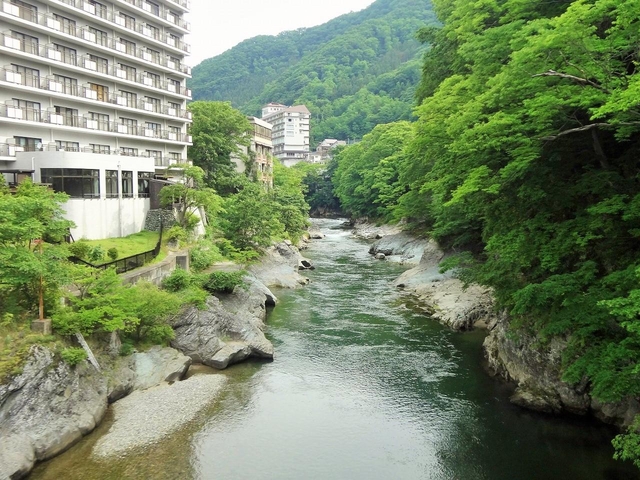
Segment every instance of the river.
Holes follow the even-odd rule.
[[[366,243],[353,239],[347,231],[330,229],[337,221],[319,221],[328,238],[314,242],[306,254],[318,268],[309,274],[312,284],[296,291],[277,291],[280,302],[268,318],[268,334],[277,352],[272,363],[253,362],[237,365],[220,374],[228,376],[230,384],[224,396],[183,429],[152,448],[124,458],[101,462],[91,458],[91,446],[111,426],[109,416],[100,428],[68,452],[36,468],[32,479],[191,479],[216,480],[267,478],[277,480],[340,480],[344,479],[391,480],[574,480],[610,480],[638,478],[636,469],[612,460],[612,429],[584,418],[554,417],[525,411],[508,403],[509,389],[483,372],[481,349],[484,332],[454,333],[405,305],[389,283],[403,271],[403,267],[371,258]],[[197,369],[195,374],[213,374],[205,369]]]

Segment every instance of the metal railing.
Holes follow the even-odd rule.
[[[55,31],[61,32],[110,49],[129,54],[126,50],[121,50],[117,39],[107,35],[99,35],[87,26],[68,26],[64,25],[52,15],[44,13],[35,13],[31,10],[13,4],[7,1],[2,0],[2,12]],[[105,19],[121,27],[140,34],[149,40],[153,40],[165,47],[169,47],[188,54],[191,50],[190,46],[181,40],[148,27],[144,24],[133,21],[126,22],[122,17],[117,16]],[[190,69],[178,62],[172,69],[185,73]],[[159,60],[152,63],[168,67],[167,62]],[[132,54],[137,57],[143,59],[138,53]]]
[[[0,106],[0,117],[8,118],[19,121],[29,121],[53,125],[67,126],[92,131],[99,131],[131,135],[148,139],[159,139],[178,142],[191,143],[192,139],[191,135],[166,130],[150,128],[145,126],[131,125],[126,125],[121,123],[77,115],[72,115],[48,111],[44,111],[33,108],[21,107],[17,107],[12,104],[13,100],[8,100],[6,104]]]
[[[158,256],[161,250],[163,235],[163,225],[161,222],[159,239],[153,250],[145,252],[114,261],[99,265],[95,265],[91,263],[74,256],[69,257],[69,260],[74,263],[83,265],[102,270],[106,270],[114,266],[117,274],[122,274],[141,267],[153,260]]]
[[[173,84],[169,82],[163,82],[141,73],[138,74],[134,77],[125,70],[121,69],[117,66],[100,64],[94,62],[87,56],[79,56],[57,50],[53,44],[41,46],[35,43],[27,42],[15,37],[3,31],[0,35],[0,45],[9,48],[15,49],[20,51],[47,59],[51,61],[64,63],[73,66],[114,77],[121,80],[126,80],[140,84],[146,87],[151,87],[171,93],[191,98],[191,89]]]

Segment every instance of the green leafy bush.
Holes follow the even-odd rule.
[[[111,247],[113,248],[108,249],[107,254],[108,257],[113,261],[117,260],[119,256],[119,253],[116,247]]]
[[[76,347],[69,347],[64,349],[60,352],[62,359],[67,363],[72,366],[74,366],[87,359],[87,353],[82,348]]]
[[[190,251],[190,263],[192,270],[199,272],[207,268],[217,261],[221,260],[223,257],[217,246],[208,240],[203,240],[194,248]]]
[[[71,254],[77,258],[84,259],[88,258],[89,252],[91,249],[90,245],[82,241],[81,241],[70,244],[68,248]]]
[[[243,278],[246,273],[245,271],[238,271],[236,272],[215,272],[211,273],[203,284],[203,288],[209,292],[214,293],[232,293],[235,287],[245,285]]]
[[[105,255],[105,252],[102,246],[98,245],[89,248],[89,250],[86,258],[91,262],[98,263],[96,262],[100,262],[104,259]]]
[[[173,292],[177,292],[185,289],[189,287],[192,281],[192,276],[186,270],[180,269],[175,269],[171,274],[171,275],[164,279],[162,283],[162,287],[166,290]]]
[[[187,233],[184,228],[183,228],[178,225],[175,225],[164,233],[165,238],[170,242],[176,243],[181,244],[179,243],[184,243],[187,241],[188,237]]]

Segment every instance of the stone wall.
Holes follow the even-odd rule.
[[[145,222],[145,230],[154,231],[160,231],[160,227],[163,221],[164,223],[164,230],[168,229],[173,226],[176,222],[175,216],[172,210],[156,209],[158,210],[150,210],[147,214]]]
[[[135,284],[141,281],[147,281],[158,286],[162,283],[162,280],[168,276],[177,268],[189,269],[189,251],[170,253],[168,257],[162,261],[154,264],[148,265],[130,272],[120,275],[124,284]]]

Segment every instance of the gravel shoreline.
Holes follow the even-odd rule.
[[[200,410],[208,405],[217,398],[226,382],[226,377],[219,375],[198,375],[171,385],[163,385],[142,391],[137,391],[113,404],[114,422],[108,433],[98,440],[93,450],[93,455],[99,457],[122,456],[134,449],[154,444],[170,433],[178,429],[194,418]]]

